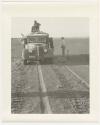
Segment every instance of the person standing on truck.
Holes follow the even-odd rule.
[[[39,30],[39,28],[41,24],[39,24],[35,19],[34,24],[31,29],[31,32],[38,32]]]
[[[37,32],[38,32],[41,24],[39,23],[35,20],[34,22],[34,26],[35,26]]]

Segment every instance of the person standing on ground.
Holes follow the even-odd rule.
[[[54,49],[53,40],[53,38],[51,36],[49,39],[50,44],[50,48]]]
[[[64,37],[61,37],[62,42],[61,40],[62,44],[61,42],[62,55],[63,56],[67,55],[66,54],[65,52],[66,48],[65,41]]]

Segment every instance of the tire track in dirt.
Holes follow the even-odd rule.
[[[12,70],[11,75],[12,75],[11,79],[12,77],[11,82],[12,86],[11,87],[11,94],[12,92],[11,97],[12,97],[11,100],[11,112],[14,113],[20,113],[24,102],[24,98],[20,96],[19,98],[17,95],[17,93],[21,92],[21,88],[22,89],[24,84],[24,80],[22,76],[21,75],[22,72],[24,72],[24,68],[21,62],[21,60],[14,60],[14,62],[12,62]],[[16,93],[15,97],[14,95],[13,97],[13,93]]]
[[[89,88],[89,83],[86,81],[75,72],[69,67],[66,65],[67,66],[63,66],[68,70],[70,71],[68,72],[71,72],[76,78],[80,80],[80,84],[82,85],[83,84],[88,90]]]
[[[70,98],[65,99],[65,103],[66,102],[69,100],[71,105],[72,105],[74,109],[76,112],[77,113],[89,113],[89,89],[82,83],[81,82],[79,79],[75,78],[75,76],[68,71],[70,70],[66,70],[64,66],[59,66],[59,67],[55,65],[51,66],[51,67],[55,73],[58,77],[58,78],[60,81],[62,85],[60,87],[64,90],[70,91],[71,90],[75,92],[75,93],[72,93],[77,96],[73,98],[68,97]],[[83,90],[81,91],[86,93],[88,94],[85,94],[85,96],[79,98],[76,93],[75,91],[76,89],[76,91]],[[81,92],[79,93],[80,95],[81,93]]]
[[[24,114],[27,113],[41,113],[40,106],[40,102],[39,97],[36,97],[32,96],[39,92],[38,83],[37,73],[36,66],[34,65],[28,65],[24,66],[22,62],[17,60],[17,62],[14,62],[12,65],[12,98],[11,102],[12,100],[11,107],[11,112],[16,114],[17,113],[21,113],[19,114],[24,113]]]
[[[69,99],[67,102],[67,109],[66,111],[64,104],[65,106],[65,98],[67,98],[61,95],[64,94],[60,91],[61,89],[56,86],[61,85],[61,81],[59,80],[57,75],[56,74],[52,69],[50,65],[42,65],[42,69],[45,83],[47,89],[47,93],[46,94],[48,95],[51,107],[53,113],[56,114],[54,113],[61,114],[76,113],[76,112],[73,107],[70,103]]]
[[[59,78],[62,84],[62,87],[67,89],[70,90],[78,90],[85,91],[89,91],[89,90],[86,85],[82,83],[82,81],[78,78],[64,66],[61,66],[53,65],[51,66],[54,71]]]
[[[45,83],[48,91],[48,93],[47,93],[49,97],[50,103],[53,113],[62,113],[66,114],[89,113],[89,92],[85,85],[80,84],[80,81],[74,77],[73,76],[69,71],[65,71],[67,70],[63,67],[64,66],[60,67],[56,65],[42,65],[42,69]],[[83,91],[80,91],[81,90]]]

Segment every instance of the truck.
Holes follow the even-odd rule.
[[[42,31],[38,31],[40,30],[33,32],[32,32],[26,36],[22,38],[23,44],[22,57],[24,65],[27,65],[30,61],[34,61],[47,62],[52,63],[53,61],[53,55],[54,49],[53,42],[53,38],[49,37],[49,34]]]

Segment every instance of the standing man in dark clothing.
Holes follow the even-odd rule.
[[[50,48],[54,49],[53,40],[53,38],[51,36],[49,39]]]
[[[61,38],[62,42],[61,44],[62,52],[62,56],[65,56],[65,51],[66,47],[64,37]]]

